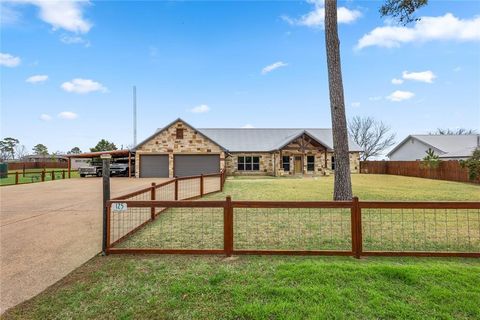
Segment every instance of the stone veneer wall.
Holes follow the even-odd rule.
[[[294,157],[301,154],[294,152],[286,151],[282,151],[282,156],[289,156],[291,172],[283,172],[283,168],[280,156],[280,152],[268,153],[231,153],[226,159],[226,170],[228,175],[269,175],[284,176],[293,174],[294,162]],[[309,151],[305,153],[304,171],[305,171],[307,175],[330,175],[332,172],[331,167],[332,163],[331,161],[333,154],[332,152],[327,152],[327,168],[325,168],[325,151]],[[260,171],[237,171],[238,160],[238,156],[260,156]],[[359,152],[350,152],[350,167],[352,173],[359,173]],[[315,156],[314,171],[307,171],[307,162],[306,156],[311,155]]]
[[[135,175],[138,178],[140,174],[139,170],[141,154],[169,154],[169,176],[173,177],[174,173],[173,170],[174,154],[220,154],[220,166],[222,170],[225,166],[225,154],[219,146],[192,128],[180,121],[178,121],[162,132],[161,132],[137,149],[135,158],[136,162]],[[180,128],[184,129],[183,134],[183,139],[176,139],[176,128]]]
[[[227,175],[274,175],[274,159],[272,153],[264,153],[258,152],[256,153],[231,153],[231,155],[227,156],[226,161],[226,169]],[[259,156],[259,171],[238,171],[238,156]]]

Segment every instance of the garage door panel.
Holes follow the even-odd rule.
[[[168,155],[140,155],[140,177],[169,177],[169,166]]]
[[[220,170],[220,155],[174,155],[174,162],[175,160],[174,168],[175,176],[181,177],[186,176],[191,176],[203,174],[207,174],[218,173]]]

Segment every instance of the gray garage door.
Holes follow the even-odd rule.
[[[203,174],[218,173],[220,170],[220,159],[219,155],[174,155],[174,175],[179,177],[186,176],[190,176]]]
[[[140,177],[169,177],[169,166],[168,155],[140,155]]]

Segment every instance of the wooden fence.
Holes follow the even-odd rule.
[[[57,162],[53,161],[40,161],[38,162],[8,162],[8,170],[12,170],[45,169],[67,169],[68,167],[68,162],[66,161]]]
[[[151,187],[149,187],[115,198],[111,201],[123,202],[128,201],[167,201],[190,200],[202,197],[212,193],[222,191],[225,184],[226,174],[224,169],[220,173],[200,175],[196,176],[180,177],[158,184],[152,183]],[[116,227],[108,232],[110,239],[113,243],[117,243],[136,231],[150,221],[155,219],[156,216],[166,209],[161,207],[153,207],[147,210],[140,210],[130,209],[129,215],[112,213],[111,220],[117,220],[111,225]]]
[[[9,172],[7,178],[1,178],[4,179],[8,179],[9,177],[13,177],[13,180],[1,185],[22,184],[41,182],[50,181],[64,179],[71,179],[71,171],[70,173],[66,170],[52,170],[46,171],[48,170],[34,171],[26,171],[25,169],[21,171]]]
[[[361,201],[356,197],[351,201],[234,201],[229,197],[219,201],[189,201],[157,200],[154,195],[156,186],[151,186],[151,200],[112,200],[107,203],[107,254],[153,253],[158,254],[224,254],[228,256],[251,254],[319,255],[368,256],[431,256],[444,257],[448,256],[480,258],[480,202],[395,202]],[[115,206],[121,207],[124,211],[114,211]],[[129,222],[134,228],[124,228]]]
[[[440,161],[438,167],[434,168],[431,168],[423,164],[422,161],[360,161],[360,172],[367,174],[386,174],[406,176],[419,177],[423,178],[465,182],[480,183],[480,179],[472,181],[469,178],[467,169],[461,167],[459,161],[449,160],[451,161]]]

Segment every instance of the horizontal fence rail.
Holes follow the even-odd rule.
[[[480,202],[395,202],[359,201],[357,197],[350,201],[324,201],[310,202],[288,201],[233,201],[228,197],[220,201],[144,200],[113,200],[108,203],[108,253],[184,253],[207,254],[271,254],[322,255],[373,256],[443,256],[480,257]],[[123,212],[113,212],[111,208],[119,202],[127,209]],[[122,230],[122,226],[132,221],[139,226],[126,233],[129,229]]]
[[[7,178],[1,178],[4,179],[8,179],[9,177],[13,177],[13,182],[10,184],[25,184],[30,183],[50,181],[63,179],[67,179],[71,178],[71,174],[69,174],[68,170],[56,170],[28,171],[24,170],[22,171],[8,172]],[[69,171],[74,173],[74,170]]]
[[[151,203],[157,201],[174,203],[178,200],[189,200],[199,198],[211,193],[222,191],[226,177],[225,172],[223,169],[220,173],[176,178],[170,180],[159,184],[152,183],[151,187],[144,188],[131,193],[114,198],[112,202],[132,203],[131,200],[136,204],[125,212],[118,212],[114,211],[110,212],[110,222],[108,234],[111,244],[115,244],[121,241],[154,220],[159,215],[168,208],[172,211],[173,205],[163,206],[150,206]],[[181,225],[185,226],[185,222]]]
[[[468,169],[461,166],[459,161],[451,160],[447,161],[439,161],[437,168],[425,165],[423,161],[360,161],[360,173],[369,174],[384,174],[408,176],[453,181],[463,182],[480,183],[480,179],[472,180],[469,179]]]

